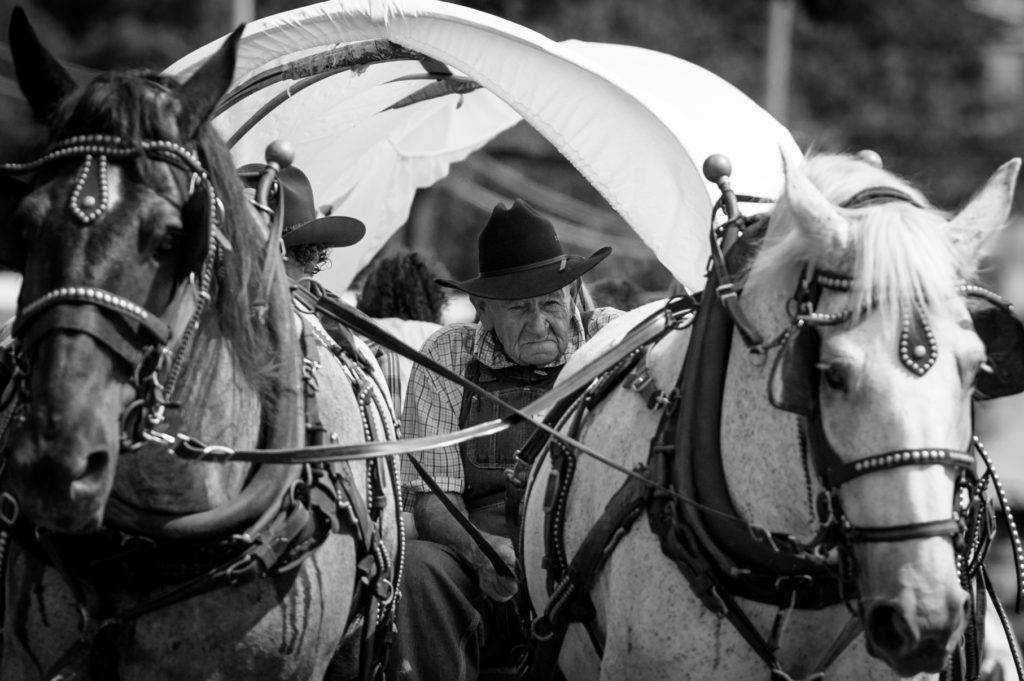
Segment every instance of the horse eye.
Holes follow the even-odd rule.
[[[169,228],[161,239],[156,249],[155,253],[157,257],[164,257],[172,253],[176,250],[181,234],[181,229]]]
[[[833,390],[838,391],[845,391],[846,387],[846,382],[845,373],[840,365],[829,363],[820,363],[818,367],[826,384]]]
[[[979,363],[970,374],[968,388],[972,390],[976,389],[979,381],[983,374],[993,374],[995,370],[986,357],[986,359]]]

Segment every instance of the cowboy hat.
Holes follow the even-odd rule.
[[[294,165],[278,170],[278,184],[284,196],[284,216],[283,241],[286,248],[309,244],[322,244],[330,248],[350,246],[358,242],[365,234],[365,225],[355,218],[340,216],[317,217],[311,185],[306,175]],[[238,169],[239,176],[247,186],[255,188],[267,166],[261,164],[248,164]]]
[[[552,223],[521,199],[516,199],[511,207],[496,205],[478,240],[479,276],[463,281],[436,279],[439,285],[456,289],[481,298],[510,300],[530,298],[548,294],[573,282],[594,267],[611,253],[611,247],[603,247],[587,257],[565,254]]]

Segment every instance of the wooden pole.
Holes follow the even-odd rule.
[[[788,125],[790,90],[790,82],[793,28],[795,19],[796,7],[796,0],[771,0],[769,12],[764,102],[767,110],[783,125]]]

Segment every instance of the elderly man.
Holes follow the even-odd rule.
[[[478,313],[479,323],[447,325],[424,342],[422,352],[518,408],[526,405],[550,389],[567,359],[593,334],[614,318],[618,311],[603,308],[582,314],[575,304],[580,290],[579,278],[606,257],[612,249],[605,247],[586,258],[564,254],[551,223],[520,199],[509,208],[496,206],[478,241],[479,276],[464,282],[438,280],[440,284],[468,293]],[[402,479],[415,492],[414,513],[420,540],[409,542],[403,599],[399,608],[398,679],[476,680],[481,663],[510,659],[514,614],[509,601],[518,589],[515,579],[501,576],[466,532],[405,461]],[[514,455],[534,429],[528,424],[521,424],[496,436],[416,455],[453,503],[465,513],[507,564],[514,568],[516,559],[504,515],[505,469],[513,466]],[[447,432],[504,415],[500,407],[417,365],[411,374],[403,417],[404,436],[410,438]]]

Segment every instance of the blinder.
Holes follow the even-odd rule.
[[[216,230],[213,212],[215,208],[215,199],[211,194],[210,183],[197,181],[198,175],[192,175],[191,186],[187,195],[188,197],[181,211],[182,219],[185,230],[185,241],[179,270],[176,274],[176,279],[180,281],[193,272],[198,272],[206,258],[210,243],[210,231],[212,225]]]
[[[1009,304],[997,298],[988,296],[972,296],[968,302],[974,328],[986,347],[987,363],[992,371],[979,372],[975,388],[975,399],[986,400],[1024,392],[1024,324],[1017,318]]]
[[[0,174],[0,267],[4,267],[20,272],[24,267],[28,244],[13,226],[13,215],[23,199],[30,193],[30,186],[26,183],[12,177]]]
[[[965,285],[958,288],[968,297],[968,306],[975,331],[984,344],[988,371],[979,372],[974,393],[975,399],[986,400],[1024,392],[1024,325],[1014,313],[1013,306],[999,296],[978,286]],[[816,367],[821,341],[817,329],[799,318],[776,356],[768,383],[768,399],[776,409],[810,418],[817,410],[819,372]],[[927,365],[918,367],[913,360],[904,356],[903,347],[917,343],[901,337],[901,361],[916,375],[923,375],[934,362],[937,351],[933,341],[929,341]],[[904,321],[904,337],[910,330],[910,337],[932,337],[915,328],[927,323],[923,311],[911,315],[909,327]],[[816,298],[803,289],[796,298],[798,304]]]
[[[968,305],[975,331],[985,345],[988,365],[992,371],[978,372],[974,396],[980,401],[1003,397],[1024,392],[1024,324],[1017,317],[1008,303],[993,295],[979,295],[972,286],[969,293]],[[773,407],[805,417],[813,417],[817,408],[819,371],[816,367],[820,348],[820,337],[816,329],[806,324],[799,324],[776,355],[769,383],[769,400]]]
[[[819,371],[816,366],[820,349],[820,335],[815,328],[803,324],[796,327],[778,353],[773,366],[769,383],[769,401],[776,408],[806,417],[812,417],[817,410],[818,396]]]

